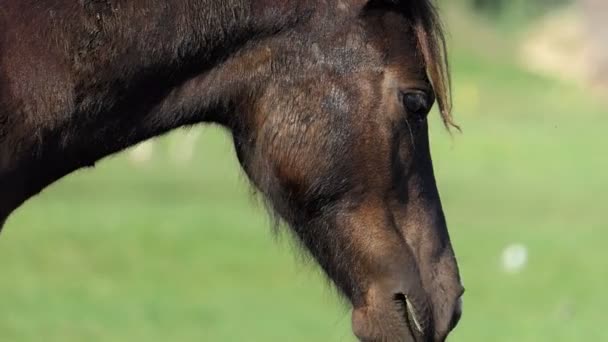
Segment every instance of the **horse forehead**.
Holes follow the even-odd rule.
[[[407,20],[398,14],[394,13],[387,13],[379,16],[376,20],[360,21],[348,27],[341,27],[333,34],[327,35],[309,45],[309,50],[312,56],[323,62],[342,63],[347,64],[351,67],[358,66],[363,66],[367,69],[377,67],[384,67],[391,64],[394,68],[398,66],[408,69],[415,69],[419,70],[424,68],[424,64],[416,36]]]
[[[306,48],[307,54],[312,60],[315,66],[329,67],[333,71],[339,74],[348,75],[358,71],[374,69],[380,71],[383,64],[383,53],[375,46],[362,34],[358,32],[345,32],[312,41]]]

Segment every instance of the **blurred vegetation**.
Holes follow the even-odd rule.
[[[574,0],[456,0],[463,3],[475,12],[495,21],[496,24],[505,25],[514,25],[526,23],[543,14],[560,7],[574,2]],[[444,0],[446,3],[448,0]]]
[[[572,2],[572,0],[468,0],[473,9],[485,13],[490,13],[494,15],[499,15],[514,8],[520,8],[521,11],[527,11],[530,13],[536,13],[553,9],[557,6]]]

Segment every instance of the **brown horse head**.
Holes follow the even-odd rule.
[[[239,109],[247,119],[232,126],[239,158],[248,175],[269,200],[273,209],[290,224],[299,239],[353,305],[352,323],[355,334],[363,341],[443,341],[461,316],[460,298],[463,292],[436,185],[429,148],[427,115],[436,100],[445,123],[451,125],[448,76],[441,31],[432,6],[427,1],[340,1],[312,14],[313,18],[303,25],[258,45],[246,58],[254,63],[262,59],[261,68],[267,68],[267,75],[248,91],[247,101]]]
[[[451,125],[449,83],[442,33],[430,0],[176,0],[38,1],[7,0],[0,3],[0,182],[0,224],[19,205],[59,178],[138,142],[188,124],[217,121],[231,130],[240,162],[253,183],[267,199],[274,211],[289,224],[296,236],[353,305],[352,323],[355,334],[363,341],[443,341],[460,318],[462,287],[435,181],[429,147],[427,116],[436,101],[445,124]]]

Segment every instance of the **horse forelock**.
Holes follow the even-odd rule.
[[[452,107],[451,78],[447,53],[446,41],[442,24],[440,20],[436,9],[431,1],[427,0],[422,0],[413,2],[414,11],[412,20],[414,31],[416,34],[419,48],[424,60],[429,78],[436,96],[441,116],[444,123],[448,129],[451,127],[459,128],[455,123],[452,116]]]
[[[428,77],[432,85],[437,101],[442,119],[448,129],[451,127],[459,128],[455,123],[452,116],[451,81],[444,30],[436,8],[432,0],[383,0],[388,4],[398,7],[408,18],[412,26],[413,31],[416,36],[419,52],[423,58],[427,72]]]

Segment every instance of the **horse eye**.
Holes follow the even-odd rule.
[[[431,105],[428,96],[422,92],[411,92],[403,94],[403,104],[408,114],[414,115],[420,119],[424,119],[430,111]]]

